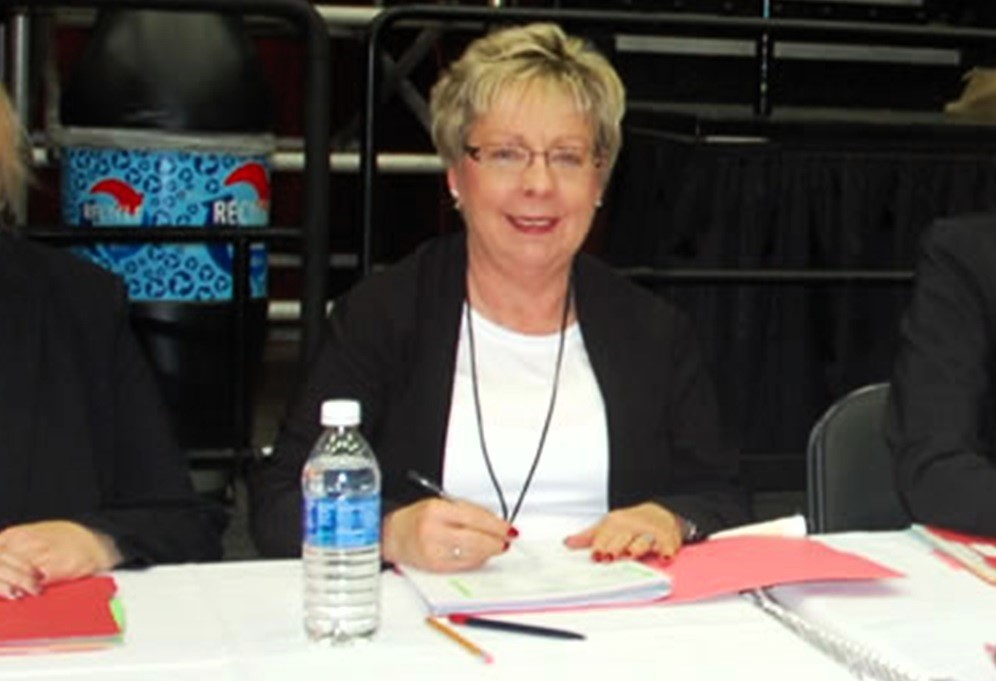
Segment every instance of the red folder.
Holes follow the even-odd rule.
[[[28,596],[15,600],[0,600],[0,649],[7,647],[17,647],[35,642],[43,645],[57,643],[62,640],[91,641],[117,638],[121,633],[121,629],[112,612],[111,601],[116,592],[116,583],[111,576],[97,576],[48,585],[39,596]]]
[[[714,539],[685,547],[671,560],[652,559],[648,561],[670,575],[673,581],[673,591],[666,601],[673,603],[691,601],[758,588],[809,581],[859,580],[901,577],[901,573],[858,555],[837,550],[813,539],[770,536],[740,536]]]

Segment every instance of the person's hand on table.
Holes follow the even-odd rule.
[[[0,532],[0,597],[17,598],[27,595],[38,595],[45,584],[82,577],[111,569],[121,561],[121,557],[112,539],[77,523],[57,520],[31,523],[13,526]]]
[[[0,551],[0,598],[13,599],[28,595],[36,595],[41,590],[40,575],[30,562],[13,553]]]
[[[669,558],[679,550],[682,544],[681,526],[677,516],[656,503],[647,502],[638,505],[610,512],[597,523],[581,532],[566,538],[564,543],[571,549],[591,549],[593,561],[614,560],[623,557],[640,558],[651,554]]]
[[[489,559],[507,550],[509,540],[515,534],[509,524],[483,507],[461,500],[454,501],[429,498],[399,509],[386,516],[384,520],[382,547],[384,560],[436,572],[448,572],[474,569],[481,566]]]

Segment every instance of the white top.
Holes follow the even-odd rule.
[[[517,530],[534,536],[564,536],[585,528],[608,511],[608,438],[604,403],[588,358],[579,324],[567,328],[556,403],[540,460],[515,523]],[[524,335],[500,326],[473,312],[478,381],[485,443],[510,514],[518,500],[538,446],[550,401],[560,334]],[[497,493],[489,477],[481,448],[474,402],[465,307],[461,325],[444,462],[443,485],[449,494],[473,501],[502,515]]]

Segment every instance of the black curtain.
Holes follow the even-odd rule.
[[[600,249],[607,260],[619,267],[647,266],[668,271],[697,269],[870,270],[900,274],[899,281],[746,283],[741,281],[651,282],[647,284],[677,302],[695,321],[719,388],[727,422],[743,450],[746,478],[757,489],[801,489],[804,485],[804,451],[810,427],[832,401],[857,386],[889,378],[900,316],[908,299],[910,283],[900,276],[914,266],[920,232],[937,216],[995,209],[996,200],[996,147],[992,144],[951,150],[943,148],[943,141],[918,144],[850,143],[839,138],[819,142],[720,144],[683,139],[651,129],[630,129],[613,181]]]

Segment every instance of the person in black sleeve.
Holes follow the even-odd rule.
[[[447,168],[446,179],[467,231],[432,240],[399,264],[365,280],[335,304],[322,345],[277,440],[274,456],[253,475],[252,520],[256,544],[264,555],[297,555],[301,540],[300,470],[319,431],[319,403],[331,397],[357,398],[362,403],[362,426],[382,465],[385,512],[381,545],[385,560],[437,571],[472,570],[506,549],[517,535],[556,539],[601,561],[655,553],[668,556],[713,530],[747,521],[746,501],[737,484],[737,455],[722,438],[715,396],[688,319],[668,303],[619,276],[580,249],[589,232],[620,145],[624,90],[615,70],[592,46],[549,23],[504,29],[476,41],[436,84],[431,97],[434,142]],[[454,501],[430,497],[409,482],[409,469],[442,484]]]
[[[116,277],[67,253],[26,241],[4,226],[0,231],[0,479],[0,598],[16,598],[40,593],[46,584],[125,566],[219,559],[224,512],[195,496],[184,461],[174,439],[150,371],[129,326],[125,288]],[[0,206],[7,208],[25,176],[20,152],[22,136],[6,94],[0,88]]]
[[[900,348],[894,370],[887,413],[886,431],[893,455],[899,491],[915,521],[996,538],[996,326],[996,215],[976,215],[938,221],[926,232],[917,269],[913,296],[901,326]]]

